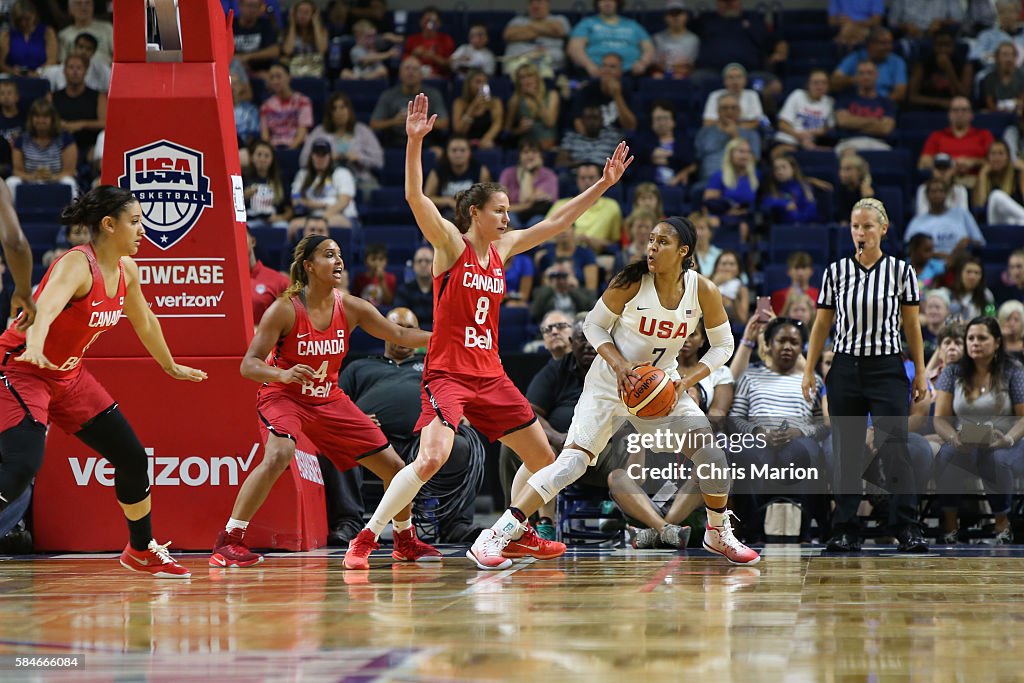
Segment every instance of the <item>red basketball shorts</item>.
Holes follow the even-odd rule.
[[[39,375],[32,371],[33,366],[12,361],[0,369],[0,431],[4,431],[19,424],[27,415],[40,424],[47,425],[50,421],[68,434],[78,433],[85,424],[116,403],[106,390],[85,367],[80,367],[78,373],[69,378],[55,378]]]
[[[295,441],[300,431],[316,446],[320,454],[331,460],[341,472],[356,467],[360,459],[379,453],[389,446],[389,441],[379,428],[355,405],[347,395],[341,394],[337,400],[322,404],[312,404],[283,393],[262,391],[258,397],[257,408],[261,432],[265,443],[269,433]]]
[[[466,417],[472,425],[492,441],[497,441],[502,437],[532,424],[536,419],[535,413],[527,400],[506,375],[492,378],[480,378],[469,376],[437,373],[429,377],[425,375],[421,397],[421,415],[414,429],[419,432],[436,417],[452,429],[456,429],[462,417]]]

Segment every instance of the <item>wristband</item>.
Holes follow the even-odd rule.
[[[744,338],[741,342],[742,345],[747,347],[751,349],[757,349],[757,343],[753,340],[749,340]]]

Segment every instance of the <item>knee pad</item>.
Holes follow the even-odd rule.
[[[121,503],[130,505],[143,501],[149,494],[148,458],[145,450],[131,427],[119,409],[115,406],[88,422],[75,436],[110,462],[115,469],[115,489],[117,500]]]
[[[560,491],[580,478],[586,471],[590,463],[590,457],[583,451],[576,449],[566,449],[558,456],[554,462],[532,475],[528,482],[531,487],[541,496],[545,503],[550,502]]]
[[[46,427],[27,415],[20,423],[0,433],[0,489],[0,494],[7,503],[0,502],[0,508],[17,499],[31,483],[42,464],[45,446]]]
[[[698,476],[698,481],[702,493],[716,496],[727,495],[730,489],[731,479],[728,459],[722,449],[715,447],[704,447],[695,452],[691,458],[695,466],[695,472]]]

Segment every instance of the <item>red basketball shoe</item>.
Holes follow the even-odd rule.
[[[504,558],[515,559],[530,556],[540,560],[552,559],[560,556],[566,552],[566,545],[560,542],[542,539],[531,525],[527,524],[523,534],[518,540],[510,540],[502,554]]]
[[[219,534],[209,560],[209,565],[213,567],[248,567],[264,561],[264,556],[252,552],[243,542],[244,530],[237,528],[229,532],[222,530]]]
[[[441,552],[432,546],[418,539],[414,527],[401,532],[394,531],[394,549],[391,556],[396,560],[414,562],[440,561],[443,557]]]
[[[351,570],[365,570],[369,569],[369,563],[368,558],[373,551],[379,549],[380,545],[376,540],[372,531],[364,528],[357,536],[350,541],[349,546],[344,559],[344,568]]]
[[[706,550],[723,556],[731,563],[737,565],[752,565],[758,563],[760,559],[759,554],[742,543],[734,536],[730,519],[735,514],[727,510],[722,526],[718,527],[707,526],[703,542],[703,546]]]
[[[175,561],[167,551],[170,542],[163,545],[157,544],[155,540],[151,540],[147,550],[141,551],[131,548],[130,544],[126,546],[120,557],[120,564],[127,569],[142,573],[146,573],[158,578],[187,579],[192,575],[189,570]]]

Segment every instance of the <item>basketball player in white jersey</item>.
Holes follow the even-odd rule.
[[[736,564],[751,565],[761,557],[734,537],[730,520],[732,513],[726,507],[730,481],[727,456],[715,443],[708,420],[686,391],[730,359],[734,344],[731,330],[718,288],[709,279],[691,270],[697,232],[687,218],[673,217],[659,222],[650,235],[646,259],[627,266],[616,276],[585,322],[584,332],[599,355],[589,371],[567,435],[567,444],[554,463],[533,474],[524,490],[492,528],[483,530],[468,554],[482,568],[503,569],[510,565],[486,567],[475,559],[476,546],[509,539],[533,512],[579,478],[592,464],[625,418],[642,434],[666,429],[683,438],[682,451],[693,461],[707,509],[708,519],[703,546]],[[678,399],[667,418],[651,420],[631,416],[620,398],[639,378],[634,369],[645,364],[661,368],[674,382]],[[675,357],[703,315],[711,348],[700,360],[696,370],[681,378]]]

